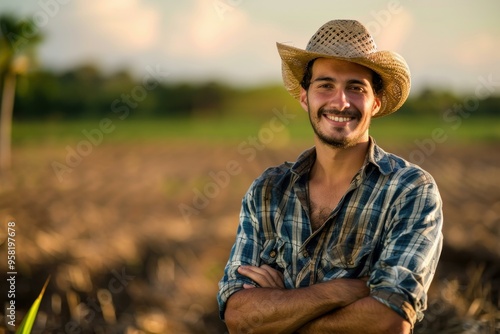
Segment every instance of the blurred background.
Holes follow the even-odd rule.
[[[384,0],[349,2],[300,1],[196,0],[173,2],[146,0],[108,1],[52,0],[21,0],[0,2],[0,223],[0,278],[3,283],[15,269],[15,297],[9,296],[10,286],[1,284],[0,334],[11,331],[8,305],[15,299],[17,325],[40,292],[47,277],[51,277],[42,300],[33,333],[226,333],[225,325],[219,320],[215,294],[236,232],[240,201],[251,182],[267,167],[293,160],[313,143],[308,117],[282,87],[276,41],[303,48],[319,26],[332,19],[347,18],[360,20],[372,32],[379,49],[396,51],[405,57],[412,71],[412,92],[407,102],[396,114],[372,121],[371,133],[383,148],[422,166],[435,177],[443,197],[445,248],[429,295],[428,312],[414,333],[500,333],[500,116],[500,2],[492,0],[466,1],[412,1]],[[6,259],[15,246],[15,265]],[[15,231],[15,244],[8,244],[8,233]]]

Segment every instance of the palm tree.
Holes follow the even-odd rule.
[[[3,83],[0,110],[0,172],[4,172],[10,168],[11,162],[11,136],[12,120],[17,76],[27,73],[28,69],[35,63],[35,48],[42,38],[35,24],[30,20],[21,21],[11,15],[1,15],[0,20],[0,84]]]

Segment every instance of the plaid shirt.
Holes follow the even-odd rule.
[[[339,278],[354,278],[369,276],[368,284],[371,296],[391,308],[413,324],[422,318],[427,302],[427,291],[434,275],[442,247],[442,202],[435,182],[429,174],[420,168],[392,154],[386,153],[371,140],[369,151],[365,164],[354,177],[347,191],[322,227],[312,233],[309,215],[308,194],[308,176],[317,154],[314,147],[301,154],[296,163],[285,163],[280,166],[268,169],[253,183],[243,199],[237,236],[219,286],[218,301],[222,319],[226,303],[231,294],[243,288],[243,283],[256,284],[236,271],[241,264],[257,266],[267,264],[283,273],[285,287],[289,289],[309,286],[313,284]]]

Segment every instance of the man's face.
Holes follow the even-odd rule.
[[[368,131],[371,119],[380,109],[380,99],[374,93],[372,86],[372,71],[363,66],[345,61],[323,58],[319,58],[313,63],[311,82],[308,90],[301,89],[300,101],[302,106],[309,114],[309,118],[317,138],[325,144],[339,148],[345,148],[354,146],[359,143],[368,141]]]

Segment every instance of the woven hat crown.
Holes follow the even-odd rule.
[[[348,20],[335,20],[327,23],[320,28],[311,38],[306,48],[307,51],[315,52],[333,56],[349,58],[363,57],[377,51],[376,45],[372,37],[363,25],[356,21]]]

